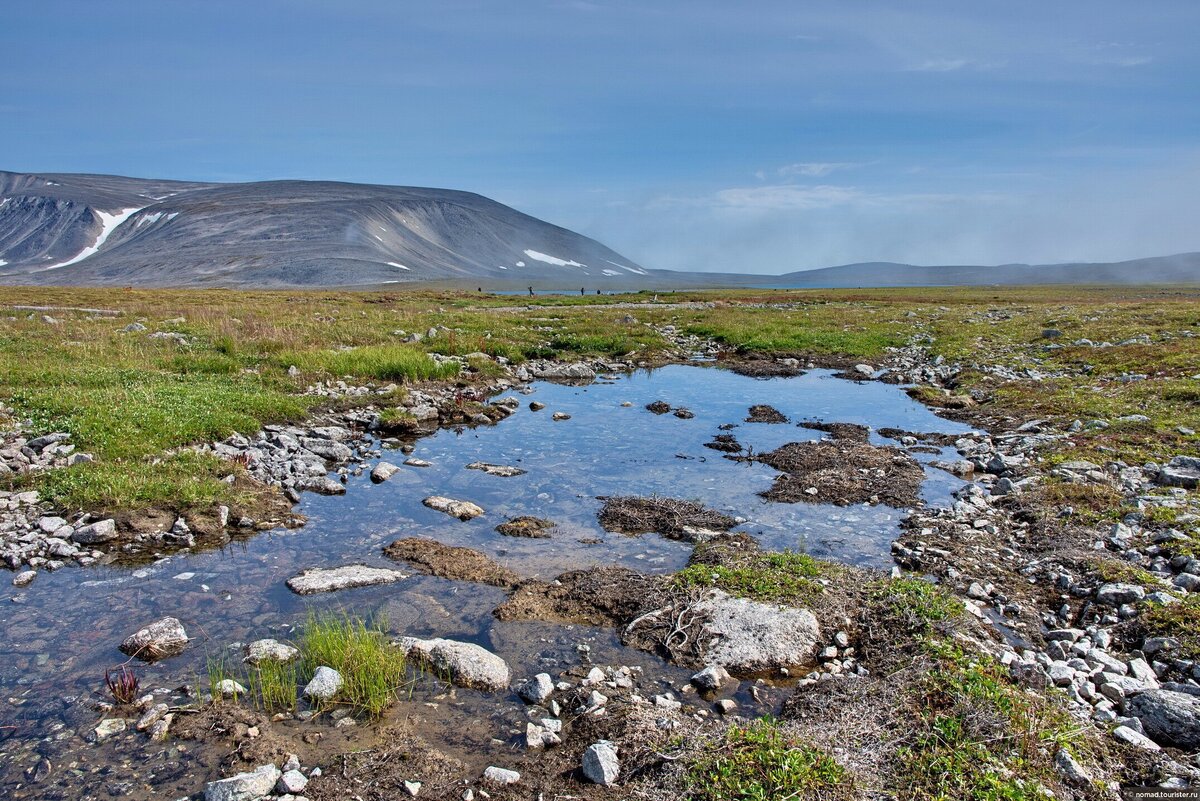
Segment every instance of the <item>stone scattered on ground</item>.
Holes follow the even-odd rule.
[[[748,674],[763,671],[772,671],[806,664],[812,661],[820,643],[820,630],[815,616],[808,610],[762,603],[744,598],[737,598],[717,589],[695,605],[693,610],[705,618],[704,630],[709,639],[701,645],[705,663],[737,673]]]
[[[370,479],[375,483],[381,483],[392,477],[400,468],[389,462],[381,461],[371,470]]]
[[[620,765],[616,746],[608,741],[600,741],[589,746],[585,749],[582,759],[582,771],[584,775],[590,782],[605,786],[611,786],[615,784],[620,774]]]
[[[281,776],[280,770],[274,764],[267,764],[259,767],[255,770],[208,783],[205,788],[204,795],[205,801],[257,801],[272,793]]]

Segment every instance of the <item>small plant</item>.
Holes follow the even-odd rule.
[[[940,587],[924,580],[913,578],[900,578],[880,582],[871,592],[872,599],[882,605],[885,616],[904,630],[915,633],[927,632],[934,624],[952,619],[964,613],[965,608],[962,602]]]
[[[743,727],[733,727],[726,734],[724,741],[699,760],[688,772],[689,797],[701,801],[773,801],[777,799],[831,799],[849,796],[852,789],[844,768],[829,755],[789,734],[772,718],[764,718]]]
[[[300,642],[302,675],[311,676],[318,666],[329,666],[341,674],[344,682],[336,700],[372,717],[379,717],[395,698],[405,679],[406,672],[404,655],[391,645],[383,620],[376,620],[369,624],[359,619],[329,614],[313,614],[307,619]]]
[[[223,681],[230,680],[240,684],[237,674],[229,666],[224,658],[214,658],[210,657],[207,661],[207,670],[210,692],[213,702],[217,703],[224,700],[224,694],[220,688]],[[233,699],[237,701],[236,693]]]
[[[118,704],[125,705],[131,704],[136,698],[140,683],[136,675],[127,665],[122,664],[115,673],[105,670],[105,683],[111,695]]]

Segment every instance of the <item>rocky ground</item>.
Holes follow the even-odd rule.
[[[707,798],[695,781],[718,756],[740,753],[724,739],[733,720],[749,732],[747,720],[788,694],[780,712],[788,731],[826,748],[848,773],[836,783],[851,797],[920,797],[920,782],[896,763],[918,763],[928,744],[918,735],[899,733],[906,715],[924,719],[916,700],[942,693],[941,709],[975,696],[966,678],[928,689],[929,676],[958,675],[998,682],[989,702],[1049,721],[1051,707],[1069,716],[1070,745],[1042,738],[1020,764],[1048,766],[1015,781],[1025,795],[989,796],[965,786],[945,797],[1114,798],[1120,782],[1180,788],[1200,786],[1200,508],[1200,460],[1184,452],[1161,464],[1059,458],[1075,434],[1135,420],[1016,420],[999,417],[956,383],[966,368],[1007,379],[1009,367],[953,364],[932,355],[921,333],[877,364],[791,355],[734,354],[714,341],[665,325],[656,330],[675,347],[674,358],[709,357],[756,376],[786,375],[817,366],[835,366],[852,380],[917,384],[919,397],[978,430],[948,443],[917,432],[889,431],[892,447],[868,446],[854,430],[829,428],[829,437],[805,449],[757,456],[782,471],[787,502],[889,503],[914,507],[913,451],[952,444],[960,458],[938,465],[970,480],[947,510],[915,506],[893,548],[893,578],[925,604],[897,611],[908,596],[865,571],[780,563],[720,533],[737,522],[702,510],[615,499],[607,517],[616,531],[655,531],[699,544],[691,566],[672,579],[649,579],[631,571],[566,573],[553,582],[527,582],[432,541],[399,540],[387,554],[424,572],[504,587],[512,593],[496,615],[510,619],[551,619],[616,627],[628,642],[696,670],[688,681],[663,688],[630,666],[578,666],[522,677],[478,645],[447,640],[403,640],[396,645],[449,686],[515,693],[526,706],[520,753],[475,775],[404,728],[382,732],[378,743],[318,766],[300,764],[278,718],[202,730],[181,720],[195,715],[194,698],[150,696],[103,717],[94,731],[98,742],[130,726],[155,743],[171,735],[227,741],[237,753],[227,778],[207,785],[205,799],[448,798]],[[0,554],[20,587],[35,581],[37,571],[185,549],[294,521],[288,509],[301,492],[342,493],[344,477],[368,471],[380,482],[390,475],[376,441],[396,448],[439,426],[492,425],[512,413],[522,387],[532,379],[586,382],[637,363],[529,361],[515,366],[495,359],[500,375],[465,385],[430,384],[409,388],[398,405],[389,403],[396,387],[339,383],[310,386],[311,394],[369,400],[295,426],[265,426],[261,432],[199,447],[240,468],[228,480],[253,482],[287,499],[245,510],[219,508],[201,516],[56,514],[32,492],[0,493]],[[0,452],[0,472],[48,471],[77,458],[65,433],[25,439],[22,423],[9,420]],[[167,619],[126,642],[130,654],[163,658],[187,636]],[[354,717],[312,715],[343,679],[323,672],[302,693],[311,703],[298,715],[314,726],[350,727]],[[923,586],[934,586],[965,613],[932,613]],[[258,643],[259,660],[291,661],[284,644]],[[750,699],[734,700],[732,675],[751,680]],[[252,740],[279,742],[273,758],[241,745]],[[430,499],[454,517],[472,514],[453,499]],[[319,592],[368,580],[356,575],[313,589]],[[899,774],[912,784],[898,792],[885,779]],[[774,422],[769,406],[750,413],[755,420]],[[838,481],[837,466],[861,480]],[[1120,508],[1119,520],[1096,512]]]

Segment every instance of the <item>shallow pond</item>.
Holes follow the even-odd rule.
[[[395,633],[465,639],[491,648],[509,661],[517,678],[579,663],[578,644],[587,643],[596,664],[640,665],[664,682],[679,681],[690,673],[620,645],[611,631],[541,623],[497,623],[490,614],[505,594],[494,588],[418,575],[394,585],[299,598],[283,582],[304,568],[362,562],[395,567],[380,549],[401,536],[423,536],[484,551],[521,575],[549,578],[569,569],[616,563],[651,572],[673,572],[685,564],[692,546],[651,535],[632,537],[604,532],[597,523],[598,496],[624,494],[696,499],[746,520],[740,527],[770,549],[790,548],[849,563],[885,568],[904,511],[885,507],[771,503],[756,494],[769,487],[776,472],[765,465],[734,462],[703,446],[728,423],[739,442],[761,453],[788,442],[821,438],[823,433],[795,425],[803,421],[843,422],[924,432],[961,433],[970,429],[938,417],[890,384],[845,381],[819,369],[795,378],[751,379],[711,366],[677,365],[577,386],[537,383],[516,414],[493,427],[441,431],[416,442],[413,456],[433,463],[429,468],[404,467],[392,479],[376,486],[364,475],[350,478],[345,497],[305,496],[298,509],[310,518],[303,529],[266,532],[216,551],[176,555],[145,567],[68,568],[40,575],[28,589],[4,588],[0,610],[0,694],[0,787],[13,791],[36,753],[98,750],[81,739],[98,718],[83,700],[101,698],[104,668],[124,661],[116,646],[128,633],[166,614],[180,617],[193,640],[185,654],[138,670],[144,689],[204,683],[208,659],[234,655],[231,645],[266,636],[287,637],[311,609],[347,609],[358,615],[383,614]],[[511,747],[511,731],[522,721],[520,703],[459,690],[450,703],[440,704],[431,727],[455,752],[480,756]],[[501,537],[493,528],[509,517],[526,514],[556,521],[550,540]],[[476,502],[488,513],[465,523],[424,507],[421,499],[436,494]],[[928,504],[947,503],[962,480],[929,466],[922,494]],[[790,419],[782,424],[743,423],[751,403],[772,405]],[[463,468],[474,460],[519,467],[527,474],[505,478]],[[692,411],[693,419],[653,414],[643,407],[656,399]],[[525,401],[537,399],[547,408],[532,412]],[[925,462],[953,454],[913,454]],[[418,686],[410,703],[424,700],[426,690]],[[552,421],[554,411],[572,415],[568,420]],[[384,457],[399,464],[406,457],[396,453]],[[37,798],[36,787],[19,794]],[[873,443],[890,443],[872,432]]]

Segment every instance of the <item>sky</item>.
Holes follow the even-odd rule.
[[[1190,0],[892,1],[567,0],[406,2],[402,0],[158,0],[154,2],[43,0],[5,4],[0,20],[0,169],[33,172],[87,172],[212,181],[302,178],[471,190],[600,240],[645,267],[772,274],[868,260],[951,265],[1117,260],[1200,250],[1200,3]]]

